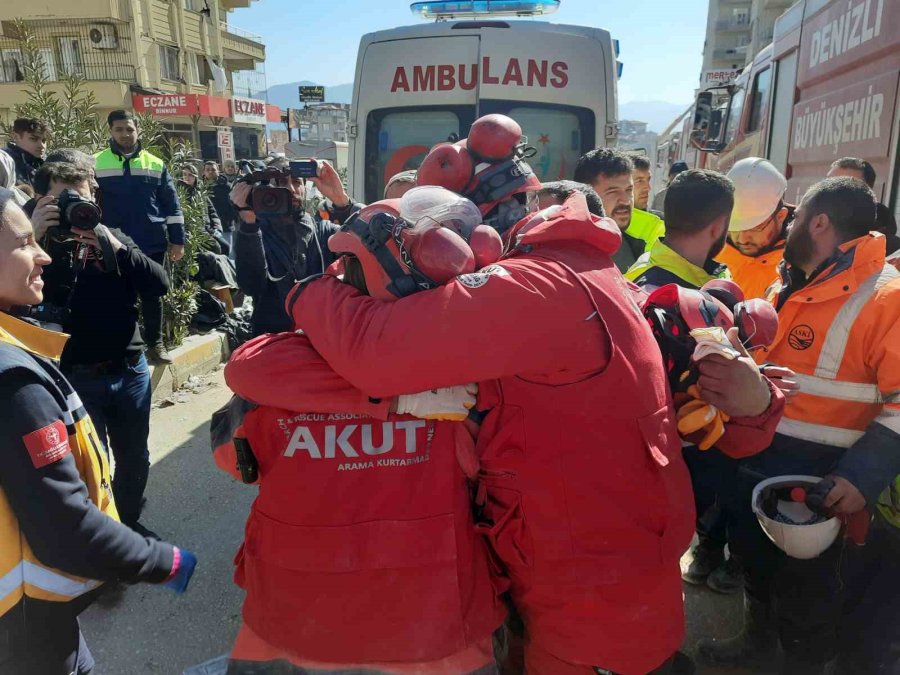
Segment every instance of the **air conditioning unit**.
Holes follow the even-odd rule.
[[[91,46],[96,49],[114,49],[118,47],[118,38],[115,25],[108,23],[91,24],[89,35]]]

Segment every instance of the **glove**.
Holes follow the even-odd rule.
[[[175,574],[167,581],[163,585],[174,590],[176,594],[183,594],[186,590],[197,564],[197,556],[188,550],[175,547],[176,556],[179,556],[179,563]]]
[[[469,411],[475,406],[478,389],[476,383],[432,390],[415,394],[398,396],[396,413],[401,414],[409,414],[421,419],[427,419],[453,421],[463,421],[468,417]]]
[[[725,425],[730,419],[728,415],[717,408],[701,399],[699,390],[696,385],[692,385],[687,392],[694,398],[682,405],[677,412],[678,424],[678,430],[682,437],[701,431],[705,431],[704,437],[698,444],[699,450],[709,450],[725,432]]]

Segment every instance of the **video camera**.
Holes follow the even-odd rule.
[[[83,230],[94,230],[100,223],[103,211],[92,201],[84,197],[73,189],[64,189],[57,198],[57,205],[59,209],[59,230],[69,231],[73,228]]]
[[[289,215],[293,210],[292,206],[293,194],[288,188],[270,185],[272,181],[286,181],[295,178],[311,178],[317,176],[318,166],[317,160],[312,159],[290,161],[288,167],[281,169],[269,168],[252,172],[241,178],[241,182],[249,183],[254,186],[250,194],[249,205],[253,212],[258,216],[272,216]]]

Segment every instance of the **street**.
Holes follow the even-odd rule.
[[[180,675],[184,670],[227,654],[240,624],[241,593],[232,582],[232,559],[242,537],[243,522],[256,491],[221,473],[213,464],[208,433],[209,416],[230,398],[221,369],[207,377],[194,393],[177,394],[175,404],[153,410],[150,441],[152,467],[147,491],[148,501],[142,521],[165,539],[196,552],[200,561],[187,593],[179,598],[167,589],[141,584],[102,599],[82,615],[82,628],[97,662],[97,675],[165,674]],[[686,587],[686,611],[688,618],[688,648],[704,635],[726,636],[734,633],[739,623],[740,604],[737,598],[720,596],[708,590]],[[709,675],[739,672],[699,668],[697,672]]]

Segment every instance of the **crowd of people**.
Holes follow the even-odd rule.
[[[193,552],[164,542],[140,520],[149,469],[150,361],[171,362],[162,339],[162,298],[172,284],[166,266],[185,254],[184,206],[199,212],[223,265],[252,302],[252,338],[234,352],[224,373],[235,398],[212,419],[215,464],[258,491],[235,562],[235,581],[245,592],[242,626],[230,654],[228,673],[537,674],[695,672],[686,652],[682,581],[744,596],[743,628],[733,638],[701,640],[695,652],[706,664],[794,674],[894,672],[900,667],[897,562],[900,545],[900,244],[891,212],[874,197],[874,169],[862,158],[842,158],[794,204],[787,203],[787,179],[765,158],[743,158],[725,174],[674,163],[662,192],[651,195],[652,165],[643,155],[600,147],[579,158],[572,179],[541,183],[524,160],[518,124],[501,114],[479,119],[451,152],[468,158],[463,176],[433,169],[447,150],[437,145],[419,167],[387,178],[383,199],[368,205],[353,201],[332,165],[318,160],[313,177],[299,178],[281,156],[259,164],[187,163],[178,181],[141,143],[140,128],[129,111],[109,114],[110,146],[94,157],[69,148],[46,153],[50,129],[39,119],[16,119],[8,149],[0,154],[0,390],[10,415],[0,431],[6,467],[0,476],[0,673],[90,673],[95,666],[76,617],[110,582],[154,582],[184,593],[198,560]],[[328,201],[313,215],[304,207],[312,187]],[[489,150],[481,145],[487,123],[497,130]]]

